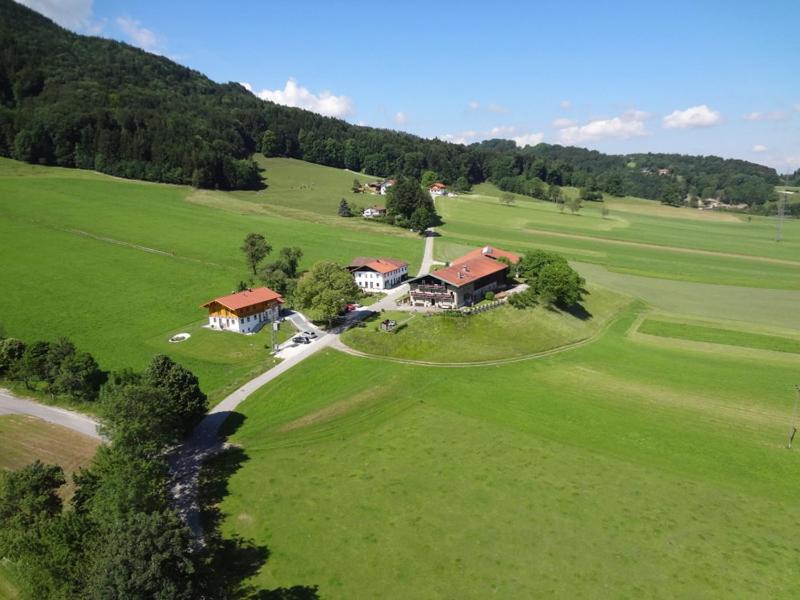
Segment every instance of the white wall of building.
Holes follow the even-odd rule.
[[[280,306],[275,306],[256,314],[241,318],[217,316],[209,316],[209,326],[213,329],[231,331],[239,333],[253,333],[258,331],[267,323],[278,319],[280,314]]]
[[[366,291],[378,291],[392,288],[399,284],[408,273],[408,266],[403,266],[385,274],[366,269],[353,272],[355,283],[362,289]]]

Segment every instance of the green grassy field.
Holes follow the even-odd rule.
[[[637,331],[643,334],[694,341],[743,347],[781,352],[800,354],[800,338],[791,338],[774,335],[688,323],[683,323],[652,318],[648,318],[641,323]]]
[[[444,363],[498,360],[529,355],[586,339],[600,330],[630,299],[594,285],[582,304],[583,311],[575,315],[541,306],[524,310],[503,306],[477,315],[457,317],[453,316],[416,314],[406,312],[384,313],[367,322],[364,327],[351,329],[341,337],[344,342],[355,349],[366,353],[397,358]],[[377,324],[384,319],[393,319],[405,325],[393,333],[380,331]]]
[[[143,367],[154,353],[163,351],[187,363],[199,376],[204,389],[216,400],[254,371],[265,368],[266,354],[253,349],[253,342],[243,336],[232,339],[221,333],[221,352],[211,343],[166,344],[170,334],[196,326],[204,312],[199,305],[213,297],[229,292],[248,275],[239,247],[244,236],[251,231],[263,232],[276,250],[283,246],[299,246],[304,250],[303,268],[322,258],[348,262],[356,255],[389,255],[419,264],[423,246],[417,236],[359,219],[338,219],[336,226],[284,215],[256,202],[257,192],[231,194],[195,191],[189,188],[122,180],[85,171],[38,167],[0,158],[0,236],[4,246],[0,258],[0,319],[7,334],[29,340],[69,336],[78,346],[94,353],[103,368]],[[328,193],[337,203],[340,196],[349,192],[353,174],[331,179],[328,168],[305,164],[306,178],[316,194]],[[298,177],[296,165],[282,169],[282,163],[268,164],[266,173],[270,186],[265,193],[281,188],[283,177]]]
[[[796,592],[799,546],[790,523],[800,506],[797,454],[784,449],[792,387],[799,363],[768,362],[755,369],[750,360],[642,344],[625,337],[637,314],[632,309],[598,341],[578,349],[537,360],[503,366],[451,370],[356,358],[329,351],[302,364],[242,404],[243,423],[230,439],[244,448],[247,462],[229,481],[230,494],[222,504],[225,532],[255,539],[269,548],[271,556],[255,580],[262,585],[318,584],[325,598],[384,597],[594,597],[599,590],[612,597],[790,597]]]
[[[728,213],[713,213],[688,209],[671,209],[652,202],[628,198],[608,200],[610,214],[606,219],[600,214],[601,203],[587,203],[578,215],[561,214],[555,204],[517,196],[517,205],[509,207],[499,206],[499,191],[488,183],[476,187],[476,193],[437,200],[437,207],[446,224],[440,228],[447,242],[473,246],[491,242],[500,247],[521,251],[536,247],[544,247],[563,253],[571,259],[602,265],[613,271],[666,279],[766,288],[800,289],[800,221],[790,220],[784,224],[784,242],[774,242],[775,226],[773,220],[756,216],[750,221]],[[441,260],[447,260],[448,255],[436,255]],[[673,211],[678,217],[665,216]]]

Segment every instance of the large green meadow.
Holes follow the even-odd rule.
[[[558,355],[503,366],[455,368],[413,366],[347,356],[331,351],[305,362],[246,401],[231,441],[243,448],[246,462],[228,483],[229,494],[222,504],[225,533],[253,539],[269,548],[270,556],[254,581],[262,585],[317,584],[324,598],[380,598],[591,597],[793,597],[800,578],[796,568],[800,552],[793,525],[800,506],[799,454],[785,450],[787,420],[800,359],[788,362],[760,355],[728,357],[717,351],[677,349],[627,337],[641,307],[628,310],[597,342]]]
[[[0,158],[0,239],[4,240],[0,260],[0,320],[7,334],[30,340],[68,336],[79,346],[94,353],[103,368],[143,367],[154,353],[166,352],[199,374],[203,386],[215,401],[241,381],[271,364],[264,334],[250,338],[198,329],[204,318],[203,302],[228,292],[249,275],[239,248],[245,235],[252,231],[264,233],[276,251],[283,246],[298,246],[304,251],[303,268],[325,258],[345,263],[358,255],[396,256],[418,265],[422,254],[422,241],[409,233],[359,219],[343,219],[331,214],[336,226],[305,219],[306,214],[287,215],[272,210],[266,201],[302,203],[307,194],[313,203],[325,196],[335,208],[342,196],[351,193],[352,174],[304,163],[305,188],[292,189],[299,175],[291,162],[268,162],[264,173],[268,186],[263,192],[231,193],[194,191],[190,188],[123,180],[84,171],[38,167]],[[190,328],[198,334],[180,344],[167,344],[170,334]],[[219,344],[206,341],[212,335]]]
[[[601,265],[612,271],[665,279],[765,288],[800,290],[800,221],[791,220],[784,223],[784,241],[775,243],[775,224],[772,218],[754,216],[749,219],[740,215],[661,206],[654,202],[629,198],[617,199],[608,198],[605,203],[589,202],[576,215],[567,210],[562,213],[556,204],[518,196],[513,206],[499,206],[500,192],[490,184],[481,184],[474,193],[438,199],[437,208],[446,223],[440,229],[448,242],[471,246],[491,242],[499,246],[520,251],[535,247],[545,247],[562,253],[575,260]],[[445,260],[453,257],[445,253],[436,257]],[[602,215],[602,206],[607,207],[608,215]]]
[[[435,258],[446,261],[484,244],[520,251],[538,247],[563,252],[587,280],[585,312],[499,308],[466,319],[387,312],[382,318],[410,319],[395,335],[379,332],[374,320],[342,337],[370,358],[329,349],[307,359],[251,396],[225,426],[232,450],[211,464],[222,533],[250,559],[248,584],[263,588],[316,584],[321,598],[591,598],[795,598],[800,581],[800,541],[795,533],[800,506],[799,454],[786,448],[795,384],[800,382],[800,221],[788,221],[778,245],[771,219],[667,207],[634,198],[606,199],[607,215],[593,202],[574,216],[549,203],[518,197],[515,206],[502,206],[498,189],[483,184],[470,194],[436,200],[445,222],[435,242]],[[424,247],[417,236],[375,223],[335,216],[341,197],[364,206],[381,200],[351,193],[354,174],[286,159],[260,159],[268,186],[263,191],[226,193],[119,180],[87,172],[40,168],[0,160],[1,321],[9,334],[28,339],[68,336],[98,357],[104,368],[141,367],[155,352],[167,352],[199,374],[214,400],[269,364],[265,334],[248,337],[206,331],[199,303],[230,289],[247,274],[238,246],[248,231],[263,231],[275,246],[302,246],[305,267],[325,257],[344,262],[356,255],[394,256],[418,265]],[[187,342],[168,344],[167,337],[182,330],[193,334]],[[434,366],[401,361],[490,364]]]

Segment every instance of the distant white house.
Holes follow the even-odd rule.
[[[437,183],[432,184],[428,189],[431,195],[443,196],[448,194],[446,185],[440,182],[435,182]]]
[[[388,179],[380,183],[380,194],[385,196],[389,188],[396,184],[396,180],[392,179]]]
[[[387,210],[385,207],[377,206],[373,206],[367,208],[363,210],[362,216],[366,218],[371,218],[382,217],[386,215]]]
[[[392,288],[404,280],[408,275],[408,263],[397,259],[386,258],[357,257],[348,265],[348,269],[353,275],[355,283],[364,291],[378,291]]]
[[[253,333],[259,330],[264,324],[274,321],[279,318],[283,299],[277,292],[265,287],[259,287],[242,291],[217,298],[202,305],[208,312],[208,327],[217,330],[225,330],[240,333]]]

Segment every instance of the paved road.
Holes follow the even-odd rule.
[[[17,414],[22,414],[36,417],[48,422],[68,428],[77,432],[97,439],[101,439],[98,429],[98,423],[89,417],[73,411],[41,404],[32,400],[18,398],[5,389],[0,389],[0,415]]]

